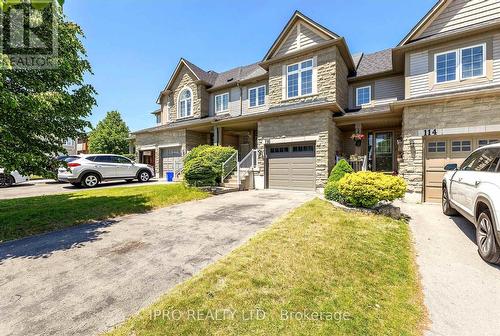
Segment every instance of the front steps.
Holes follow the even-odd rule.
[[[223,183],[221,183],[221,187],[226,188],[241,190],[248,190],[248,181],[249,175],[250,175],[248,170],[240,170],[241,174],[241,178],[240,185],[238,185],[237,171],[234,172],[225,179]]]

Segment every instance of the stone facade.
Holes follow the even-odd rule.
[[[339,142],[339,136],[340,132],[334,124],[331,111],[317,111],[307,113],[267,118],[258,122],[258,149],[264,154],[266,144],[271,143],[286,143],[306,141],[316,141],[316,186],[319,188],[323,187],[327,180],[329,172],[333,164],[335,155],[335,147]],[[261,155],[259,159],[260,176],[264,176],[265,172],[264,167],[264,159]]]
[[[465,134],[474,134],[500,130],[500,97],[483,97],[450,101],[439,103],[406,107],[403,112],[403,126],[402,130],[403,146],[403,158],[400,164],[400,174],[407,180],[410,193],[423,194],[424,158],[424,139],[422,131],[428,129],[436,129],[438,135]]]
[[[345,105],[347,102],[347,69],[343,61],[338,61],[342,57],[335,46],[301,56],[280,61],[269,66],[269,103],[270,107],[283,106],[290,105],[302,102],[309,102],[322,101],[331,102],[342,101]],[[315,71],[317,76],[317,93],[303,97],[288,99],[283,99],[283,93],[286,88],[284,84],[286,80],[286,65],[313,58],[316,57],[317,62]],[[343,89],[336,90],[339,84]],[[338,81],[339,77],[344,77],[342,81]],[[346,97],[339,97],[344,94]]]

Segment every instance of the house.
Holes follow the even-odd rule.
[[[223,72],[207,71],[182,58],[158,99],[159,109],[153,112],[158,125],[134,133],[138,160],[156,165],[159,176],[190,149],[201,144],[217,144],[237,148],[239,160],[245,160],[248,153],[258,152],[258,163],[251,179],[255,188],[315,189],[323,187],[331,169],[339,157],[346,157],[357,170],[370,170],[398,174],[405,178],[409,186],[408,200],[438,202],[441,196],[441,181],[445,164],[452,162],[460,163],[475,148],[500,139],[500,0],[440,0],[394,48],[367,54],[351,54],[345,39],[299,12],[295,12],[261,61]],[[363,134],[362,141],[353,141],[352,134]]]

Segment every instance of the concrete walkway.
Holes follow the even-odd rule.
[[[424,204],[418,205],[400,204],[402,211],[412,217],[410,223],[416,245],[417,261],[422,278],[425,303],[429,310],[431,322],[430,329],[425,335],[459,335],[463,336],[492,335],[500,335],[500,267],[488,264],[480,258],[475,241],[475,229],[473,225],[462,217],[449,217],[442,214],[440,205]]]
[[[124,216],[107,222],[89,225],[82,225],[69,229],[6,243],[0,245],[0,335],[94,335],[103,332],[152,303],[176,284],[188,278],[243,243],[250,237],[292,209],[315,196],[311,193],[269,190],[232,193],[161,209],[145,214]]]

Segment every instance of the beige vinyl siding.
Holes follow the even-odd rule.
[[[370,106],[377,106],[387,104],[394,101],[404,99],[404,76],[392,76],[364,82],[349,85],[349,108],[353,109],[356,108],[356,88],[370,86],[371,88],[372,100]]]
[[[493,66],[492,64],[493,72],[493,81],[497,83],[500,82],[500,34],[495,34],[492,39],[493,43],[492,53],[493,57]]]
[[[212,116],[216,115],[215,110],[215,97],[225,93],[229,93],[229,98],[228,109],[227,111],[218,113],[219,114],[223,114],[228,113],[233,116],[237,116],[240,115],[240,89],[237,87],[234,87],[210,93],[209,98],[209,115]]]
[[[278,56],[286,54],[294,51],[300,49],[312,46],[321,43],[327,40],[317,32],[312,29],[307,25],[303,23],[299,22],[290,30],[289,34],[277,51],[274,56]]]
[[[446,32],[489,21],[500,19],[500,1],[496,0],[453,0],[438,16],[423,32],[418,38],[427,37],[441,33]]]
[[[269,108],[269,104],[268,93],[269,89],[267,79],[266,81],[262,81],[244,86],[242,88],[243,105],[242,106],[242,114],[249,114],[253,113],[266,112]],[[261,106],[251,107],[252,108],[249,107],[248,92],[249,89],[259,87],[263,85],[267,86],[266,87],[266,91],[265,104]]]
[[[424,94],[428,93],[429,89],[429,76],[428,51],[426,51],[410,54],[409,59],[409,80],[408,78],[409,90],[410,96],[415,96]]]

